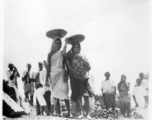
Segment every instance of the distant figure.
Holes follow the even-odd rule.
[[[122,113],[125,118],[126,116],[126,112],[127,114],[128,119],[130,116],[130,97],[128,93],[130,85],[129,87],[129,83],[126,82],[126,76],[124,75],[121,76],[121,81],[119,82],[117,87],[120,94],[119,98],[120,106],[121,113]]]
[[[44,86],[46,82],[46,70],[43,70],[43,63],[39,62],[38,64],[39,70],[37,76],[37,84],[40,83]]]
[[[115,102],[116,88],[114,83],[110,78],[110,73],[108,72],[105,73],[106,80],[102,82],[102,90],[104,101],[104,103],[106,107],[106,109],[111,108],[114,110],[115,108],[116,103]]]
[[[32,105],[33,101],[33,95],[32,97],[30,93],[31,91],[31,82],[30,71],[32,66],[30,65],[32,64],[28,64],[27,65],[26,64],[27,70],[23,72],[22,79],[22,80],[24,84],[24,93],[26,98],[30,101],[31,98],[31,103]],[[29,96],[31,97],[30,99]]]
[[[146,100],[146,105],[150,104],[149,103],[149,96],[148,98],[149,94],[148,96],[149,90],[149,84],[148,79],[144,79],[144,75],[145,74],[141,73],[140,72],[139,77],[141,80],[141,85],[144,89],[145,87],[146,93],[146,98],[145,96]]]
[[[133,92],[133,98],[135,103],[138,110],[138,114],[139,114],[143,117],[145,118],[146,116],[145,117],[146,105],[146,94],[147,96],[145,88],[144,89],[141,85],[142,80],[141,79],[137,79],[136,81],[137,85],[138,86],[134,87]]]
[[[8,81],[11,80],[13,80],[14,83],[13,83],[16,87],[17,88],[18,88],[17,77],[20,77],[20,75],[17,69],[14,65],[10,63],[8,66],[9,70],[7,70],[6,75],[7,73]]]

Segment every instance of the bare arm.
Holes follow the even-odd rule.
[[[136,106],[137,108],[138,106],[135,96],[133,94],[133,98],[135,102]]]
[[[20,75],[17,69],[17,77],[20,77]]]
[[[66,51],[68,40],[68,38],[65,39],[65,44],[62,52],[64,56],[66,55]]]
[[[50,69],[51,65],[50,58],[51,57],[49,52],[47,59],[47,63],[46,76],[46,80],[47,82],[50,74]]]

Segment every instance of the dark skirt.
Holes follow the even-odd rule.
[[[129,94],[128,96],[128,92],[120,92],[120,96],[118,98],[120,104],[120,108],[121,112],[123,115],[127,112],[128,113],[130,113],[130,102],[131,100]]]
[[[82,80],[78,78],[74,77],[70,77],[71,87],[72,92],[71,97],[72,100],[75,101],[79,98],[83,96],[89,96],[87,97],[91,96],[89,97],[93,96],[93,93],[90,86],[88,82],[88,79]]]
[[[116,103],[115,102],[115,96],[111,94],[104,94],[103,93],[104,103],[106,107],[106,108],[115,107]]]
[[[123,114],[127,113],[125,112],[130,113],[130,102],[119,101],[120,103],[120,110],[122,114]]]

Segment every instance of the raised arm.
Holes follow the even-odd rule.
[[[20,75],[17,69],[16,68],[17,76],[18,77],[20,77]]]
[[[19,77],[20,77],[20,75],[16,67],[14,67],[14,71],[16,76]]]
[[[13,72],[10,77],[10,78],[12,81],[17,74],[16,68],[14,68]]]
[[[68,38],[65,39],[65,44],[62,52],[64,56],[66,55],[66,51],[68,40]]]

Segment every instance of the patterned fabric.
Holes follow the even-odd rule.
[[[117,86],[120,94],[118,98],[120,100],[118,101],[126,102],[130,102],[130,95],[128,94],[129,88],[129,86],[125,83],[127,82],[122,82],[122,81],[117,85],[119,86]]]
[[[128,92],[120,92],[119,98],[118,96],[119,101],[128,102],[132,101],[131,100],[130,95],[129,96]]]
[[[75,55],[75,57],[73,59],[72,63],[72,67],[75,71],[77,73],[83,77],[84,77],[88,76],[88,72],[90,68],[90,66],[86,58],[81,55]]]

